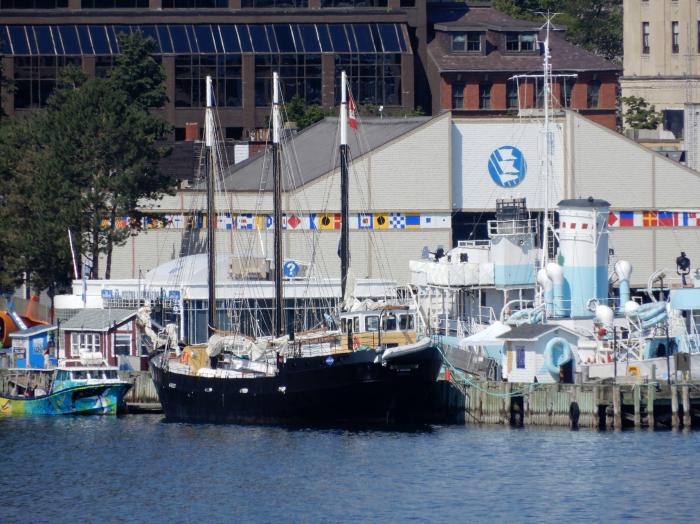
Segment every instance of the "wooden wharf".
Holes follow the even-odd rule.
[[[471,380],[467,383],[453,378],[449,382],[449,388],[443,385],[440,390],[440,403],[448,406],[455,419],[463,418],[466,424],[497,424],[515,426],[533,426],[581,428],[604,430],[619,430],[631,428],[655,430],[669,429],[676,430],[700,427],[700,381],[679,382],[670,384],[663,382],[644,382],[629,376],[621,383],[545,384],[519,384],[503,382]],[[462,418],[458,412],[460,408],[464,411]]]

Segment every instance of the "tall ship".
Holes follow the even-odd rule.
[[[217,330],[216,295],[216,247],[214,226],[207,229],[208,285],[208,343],[182,346],[177,339],[177,326],[169,325],[157,334],[147,305],[139,311],[141,322],[155,349],[149,364],[166,419],[172,421],[227,423],[323,423],[386,424],[430,421],[436,380],[442,365],[441,350],[427,337],[417,337],[417,328],[423,320],[418,309],[398,300],[368,303],[352,299],[349,242],[349,179],[348,122],[349,102],[346,74],[342,74],[340,115],[341,233],[339,252],[341,263],[341,288],[345,306],[339,311],[328,311],[320,325],[295,333],[294,323],[286,322],[283,310],[283,272],[285,264],[282,251],[283,214],[281,146],[289,140],[282,127],[279,81],[275,72],[273,82],[271,166],[272,176],[274,254],[271,264],[274,276],[275,304],[272,320],[272,336],[254,337],[241,332]],[[217,179],[220,175],[221,156],[218,152],[211,81],[208,77],[203,164],[207,182],[207,215],[214,218]],[[240,257],[244,266],[259,266],[253,260]]]

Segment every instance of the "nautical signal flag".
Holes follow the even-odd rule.
[[[313,228],[323,230],[340,229],[341,225],[341,215],[338,213],[332,214],[317,214],[315,217],[315,227],[311,227]]]
[[[387,229],[389,226],[389,215],[385,213],[376,214],[375,212],[374,217],[374,229]]]
[[[658,225],[658,216],[656,211],[643,211],[643,227],[654,227]]]
[[[407,214],[405,217],[406,228],[411,229],[419,229],[421,226],[421,218],[419,214]]]
[[[237,216],[237,229],[254,229],[254,218],[252,214],[242,214]]]
[[[619,214],[619,227],[634,227],[634,212],[628,211],[621,211]]]
[[[393,229],[404,229],[406,226],[406,217],[399,213],[390,213],[389,218],[389,227]]]
[[[358,213],[358,229],[373,229],[373,213]]]
[[[358,125],[356,111],[356,106],[351,94],[348,91],[348,116],[349,126],[354,129],[357,129]]]

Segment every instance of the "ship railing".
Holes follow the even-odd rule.
[[[492,220],[488,221],[488,233],[490,237],[497,235],[519,235],[536,233],[537,227],[537,221],[533,219],[516,219],[514,220]]]
[[[491,241],[487,239],[483,240],[458,240],[457,247],[462,248],[483,248],[491,246]]]

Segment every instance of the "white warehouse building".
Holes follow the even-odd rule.
[[[674,273],[676,257],[684,250],[694,264],[700,262],[700,174],[637,144],[573,112],[559,113],[552,124],[550,184],[545,184],[542,125],[537,120],[523,117],[505,118],[455,118],[448,112],[432,118],[376,119],[362,121],[357,131],[351,130],[350,207],[351,266],[355,277],[410,282],[409,260],[423,258],[440,247],[447,250],[459,240],[486,238],[486,221],[493,218],[497,199],[526,197],[529,210],[542,211],[547,194],[552,208],[562,199],[593,196],[611,202],[609,243],[612,261],[624,258],[633,264],[632,287],[643,287],[654,269],[667,268]],[[336,279],[339,275],[340,187],[337,163],[337,119],[326,119],[297,134],[284,157],[286,175],[283,194],[285,238],[283,245],[285,259],[299,262],[299,266]],[[161,217],[160,221],[150,220],[144,230],[116,249],[113,256],[112,279],[133,279],[177,257],[201,252],[205,239],[204,193],[195,186],[144,206],[144,210]],[[217,203],[217,250],[238,258],[250,254],[272,258],[270,163],[260,154],[232,167],[222,182],[229,194]]]

